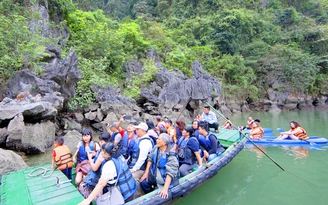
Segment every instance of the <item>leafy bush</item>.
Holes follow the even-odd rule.
[[[155,64],[154,60],[148,59],[144,60],[143,61],[143,73],[136,75],[132,73],[132,79],[127,79],[126,82],[126,88],[124,91],[124,95],[128,97],[136,99],[139,97],[141,88],[147,87],[153,81],[154,81],[156,73],[158,72],[158,69]]]

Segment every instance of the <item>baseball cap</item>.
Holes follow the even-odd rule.
[[[148,125],[146,123],[142,122],[138,125],[133,127],[135,127],[137,129],[141,129],[145,131],[149,130],[148,129]]]

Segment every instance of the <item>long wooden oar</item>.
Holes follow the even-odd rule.
[[[178,114],[177,121],[179,119],[182,113],[185,109],[188,104],[191,100],[192,99],[190,96],[183,106],[182,111],[181,109],[179,116]],[[176,122],[175,123],[176,125]]]
[[[206,103],[207,105],[219,115],[224,119],[230,123],[234,129],[238,130],[238,132],[244,136],[246,138],[258,149],[265,155],[275,164],[282,170],[285,171],[285,169],[280,165],[272,158],[265,152],[259,147],[244,133],[235,126],[233,124],[230,120],[226,119],[226,118],[222,113],[218,111],[214,108],[207,102]]]
[[[207,102],[206,103],[207,105],[219,115],[224,119],[230,123],[234,129],[237,129],[240,134],[241,134],[246,138],[258,149],[266,156],[276,165],[283,171],[284,171],[290,174],[307,182],[316,186],[318,186],[309,181],[301,177],[286,170],[280,165],[272,158],[265,152],[259,147],[244,133],[235,126],[233,124],[230,120],[226,119],[226,117],[220,112],[213,107]]]

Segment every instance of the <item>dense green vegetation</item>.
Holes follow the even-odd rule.
[[[140,86],[149,84],[154,77],[155,66],[153,62],[145,59],[145,53],[150,49],[155,50],[167,68],[179,70],[187,75],[191,75],[191,62],[198,59],[205,69],[212,75],[218,78],[222,84],[224,97],[252,100],[256,100],[263,97],[267,88],[272,87],[280,91],[288,90],[317,96],[322,88],[327,88],[328,68],[328,0],[233,0],[227,1],[217,0],[73,0],[48,0],[49,16],[54,22],[68,25],[70,36],[66,47],[62,49],[66,52],[73,46],[79,57],[79,67],[84,73],[83,78],[78,84],[75,100],[70,101],[73,107],[77,104],[87,104],[93,101],[96,96],[88,89],[94,84],[102,86],[113,84],[123,89],[123,94],[137,99]],[[55,43],[56,39],[45,39],[37,32],[28,30],[27,21],[38,16],[27,6],[34,4],[38,0],[3,0],[0,4],[0,68],[0,78],[6,79],[19,69],[28,68],[35,69],[42,55],[43,43]],[[125,63],[138,58],[144,65],[146,74],[127,81],[123,72]],[[276,82],[284,83],[284,86],[276,85]]]

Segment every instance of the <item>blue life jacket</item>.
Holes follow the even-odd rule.
[[[194,130],[194,135],[196,138],[197,140],[199,137],[199,131],[198,130]]]
[[[98,169],[97,171],[93,171],[92,168],[88,173],[83,179],[83,182],[87,184],[89,187],[93,187],[94,188],[97,184],[100,178],[101,174],[102,168],[105,162],[105,160],[104,159],[101,165]],[[94,159],[94,161],[95,163],[97,159],[101,153],[101,150],[99,150],[95,156]]]
[[[177,140],[179,140],[182,136],[182,132],[181,134],[180,130],[175,127]]]
[[[206,139],[203,135],[199,135],[198,140],[201,146],[206,150],[210,150],[211,148],[211,143],[208,139],[207,141]]]
[[[220,143],[216,136],[213,133],[209,132],[208,131],[208,135],[205,137],[201,135],[199,135],[199,141],[200,145],[202,145],[206,151],[208,151],[212,148],[212,144],[211,143],[210,138],[213,138],[214,137],[217,142],[217,148],[216,153],[219,154],[225,151],[225,150],[221,144]]]
[[[124,156],[122,152],[123,152],[123,141],[122,140],[124,139],[121,138],[117,145],[119,150],[120,150],[123,156]],[[113,137],[111,139],[113,143],[115,142],[115,138],[117,134],[121,134],[118,132],[113,132],[111,137]]]
[[[83,145],[84,145],[82,141],[82,145],[82,146],[79,147],[77,161],[79,163],[85,160],[88,160],[88,151],[95,151],[94,146],[95,148],[95,143],[94,141],[90,141],[89,146],[88,144],[88,148],[91,150],[85,150],[85,147]]]
[[[129,138],[128,133],[129,132],[125,131],[124,135],[121,141],[122,141],[122,154],[125,159],[129,158],[128,157],[129,149]]]
[[[122,195],[124,199],[125,200],[132,196],[133,196],[137,189],[137,185],[135,179],[134,179],[130,170],[128,166],[122,159],[118,158],[112,158],[111,160],[114,162],[116,169],[117,174],[119,175],[118,178],[117,184],[119,187]]]
[[[177,153],[173,151],[168,152],[164,152],[160,157],[158,157],[159,152],[160,152],[158,147],[156,147],[156,149],[152,157],[152,163],[151,170],[155,177],[157,176],[156,171],[157,171],[156,167],[157,167],[165,183],[166,177],[166,168],[165,166],[168,161],[168,157],[170,156],[174,156],[177,157]],[[171,188],[179,184],[178,178],[178,174],[177,176],[173,178],[169,187],[170,188]],[[157,159],[159,158],[159,160]]]
[[[189,141],[189,140],[193,140],[198,143],[197,139],[194,137],[190,137],[187,139],[186,139],[183,137],[181,137],[178,142],[179,152],[178,151],[179,163],[182,164],[186,164],[191,165],[195,164],[196,160],[196,157],[192,150],[190,148],[189,149],[187,145]]]
[[[154,146],[154,142],[152,140],[148,135],[147,137],[145,137],[137,139],[133,142],[132,149],[130,151],[130,157],[128,161],[129,168],[132,169],[136,163],[139,157],[140,150],[139,145],[142,140],[150,140],[151,144],[152,142],[152,147]],[[145,170],[147,161],[146,159],[145,161],[141,167],[140,166],[140,170]],[[130,143],[131,145],[131,142]]]

